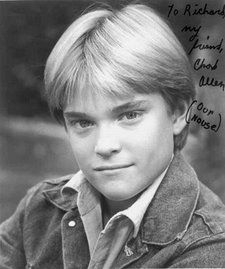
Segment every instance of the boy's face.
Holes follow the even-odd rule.
[[[173,133],[174,127],[173,116],[168,113],[168,109],[165,101],[159,94],[136,94],[130,98],[124,97],[119,98],[113,97],[92,96],[83,101],[77,98],[63,110],[68,130],[68,134],[77,163],[89,182],[93,186],[109,200],[118,201],[123,201],[131,199],[153,183],[154,180],[163,172],[170,162],[173,152]]]

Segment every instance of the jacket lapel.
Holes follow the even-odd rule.
[[[166,245],[183,236],[187,229],[196,206],[200,191],[199,182],[195,173],[191,166],[186,163],[180,153],[177,153],[174,158],[156,194],[146,212],[141,229],[143,243],[151,244]]]

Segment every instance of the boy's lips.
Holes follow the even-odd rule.
[[[127,168],[133,165],[134,164],[116,164],[114,165],[106,165],[98,166],[93,169],[96,171],[101,171],[114,170],[118,169]]]

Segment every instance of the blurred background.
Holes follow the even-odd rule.
[[[47,105],[44,98],[43,73],[46,60],[55,43],[71,22],[94,2],[82,0],[78,1],[30,1],[0,2],[0,222],[7,218],[12,214],[21,198],[25,195],[28,188],[46,178],[56,177],[77,171],[77,167],[70,148],[63,128],[50,118]],[[191,123],[191,132],[184,150],[184,154],[196,170],[200,180],[217,193],[225,203],[225,93],[220,87],[197,87],[199,101],[203,101],[205,106],[222,115],[221,127],[217,133],[202,128],[196,123]],[[179,14],[175,16],[170,16],[169,20],[174,30],[187,52],[193,43],[188,42],[189,35],[180,29],[185,25],[195,26],[202,25],[202,30],[198,38],[203,39],[209,34],[216,45],[220,39],[225,37],[225,20],[218,16],[183,16]],[[219,55],[207,50],[197,51],[189,56],[192,63],[199,57],[209,59],[213,64],[219,56],[218,68],[213,71],[202,70],[195,73],[197,83],[201,75],[210,75],[225,82],[225,52]],[[206,3],[215,10],[223,7],[225,0],[198,1],[174,0],[150,0],[144,2],[150,4],[167,18],[169,4],[174,4],[180,11],[189,3],[201,6]],[[131,2],[118,0],[102,1],[98,3],[107,3],[115,7]]]

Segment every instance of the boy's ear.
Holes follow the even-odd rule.
[[[186,103],[182,103],[182,105],[174,111],[173,116],[173,131],[174,135],[179,135],[182,131],[186,125],[186,115],[188,111],[188,107],[189,107],[188,103],[184,102]]]

